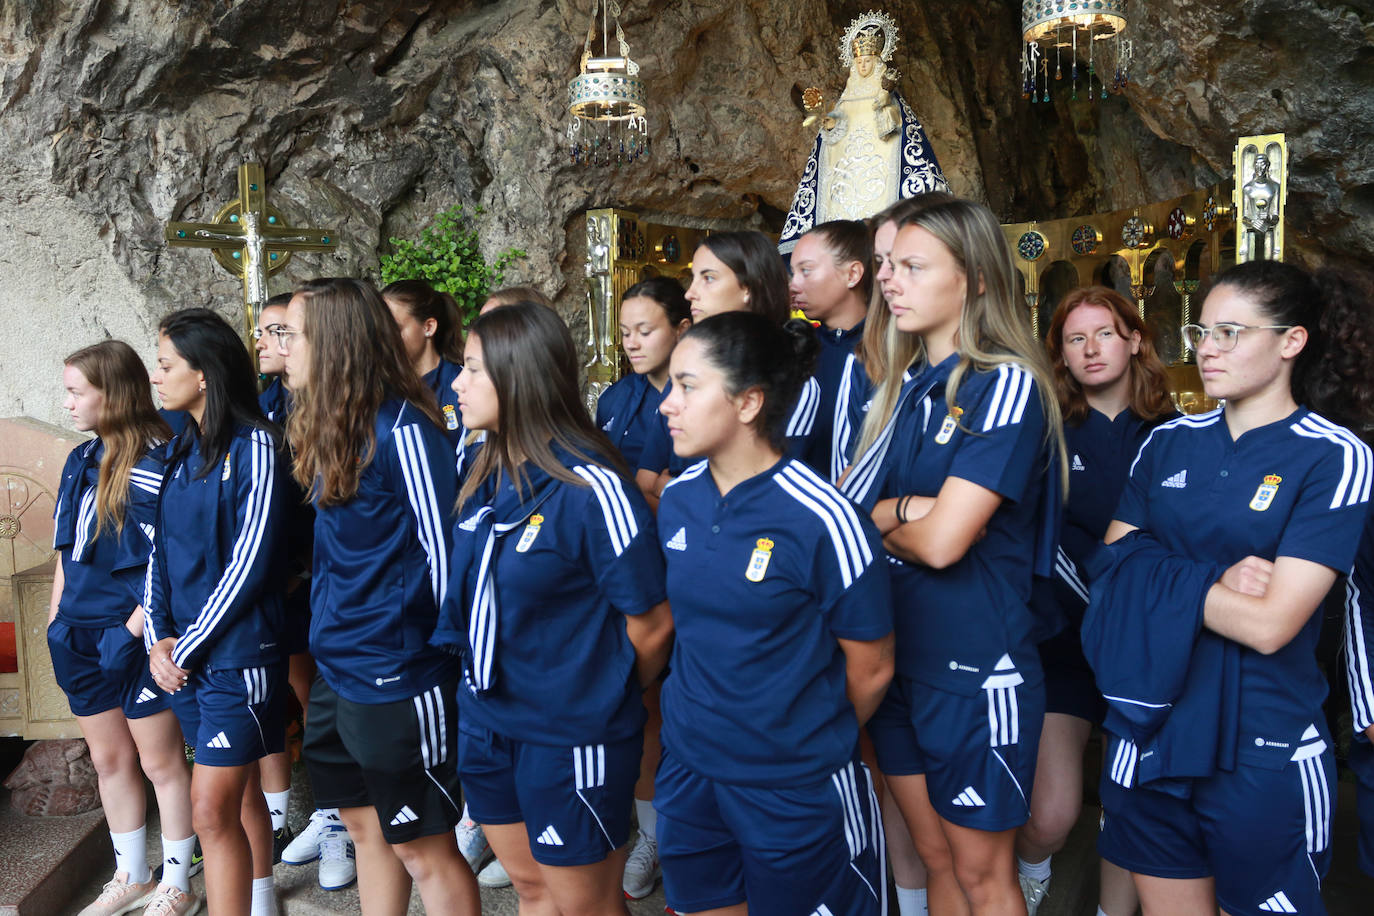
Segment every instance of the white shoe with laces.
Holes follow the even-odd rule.
[[[160,886],[157,893],[143,912],[143,916],[192,916],[201,910],[202,900],[194,894],[169,885]]]
[[[505,868],[499,860],[494,859],[476,876],[479,886],[487,888],[500,888],[509,887],[512,883]]]
[[[654,889],[661,874],[661,870],[656,840],[641,832],[627,859],[623,878],[622,887],[625,894],[632,899],[640,899],[649,895]]]
[[[320,840],[324,831],[332,826],[342,827],[342,822],[336,814],[317,810],[312,812],[308,825],[282,850],[281,863],[289,865],[300,865],[309,863],[320,857]]]
[[[1028,916],[1036,916],[1037,911],[1048,891],[1048,881],[1042,882],[1022,874],[1018,874],[1019,883],[1026,905]]]
[[[81,910],[78,916],[118,916],[140,909],[153,897],[157,887],[156,879],[150,878],[147,882],[135,883],[122,879],[117,875],[106,882],[96,900]]]
[[[318,877],[320,888],[327,890],[339,890],[352,884],[356,879],[355,848],[349,837],[347,830],[341,823],[327,827],[322,833],[319,843],[319,873]]]
[[[482,864],[491,857],[490,845],[481,826],[469,818],[463,818],[455,828],[455,835],[459,851],[475,874],[480,872]]]

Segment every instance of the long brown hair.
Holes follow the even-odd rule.
[[[1169,390],[1167,373],[1157,354],[1153,332],[1140,317],[1136,306],[1114,290],[1101,286],[1079,287],[1070,291],[1055,310],[1048,329],[1046,345],[1052,368],[1054,390],[1066,423],[1078,425],[1089,415],[1090,407],[1081,385],[1069,370],[1063,355],[1063,329],[1069,315],[1080,306],[1100,306],[1113,314],[1117,332],[1128,340],[1133,332],[1139,334],[1140,341],[1137,354],[1132,355],[1128,369],[1130,377],[1129,410],[1143,421],[1152,422],[1175,413]]]
[[[587,482],[565,467],[553,450],[554,444],[591,464],[604,465],[629,480],[630,472],[609,440],[593,423],[578,394],[579,358],[568,328],[553,311],[529,302],[493,309],[471,325],[468,339],[477,338],[482,349],[482,364],[495,389],[498,403],[498,428],[490,431],[457,497],[460,509],[479,487],[495,474],[504,473],[520,491],[529,483],[523,467],[528,461],[555,479],[583,487]]]
[[[168,441],[173,433],[157,412],[153,402],[147,369],[130,346],[121,340],[107,340],[81,349],[66,357],[63,364],[79,370],[89,384],[103,393],[103,403],[96,431],[104,445],[96,491],[96,536],[108,526],[116,532],[122,531],[128,500],[131,472],[152,445]]]
[[[408,362],[397,325],[377,289],[369,282],[347,277],[310,280],[295,289],[304,306],[301,335],[310,342],[310,365],[304,383],[292,386],[294,404],[287,423],[288,438],[295,453],[294,477],[322,507],[349,501],[356,494],[362,469],[373,460],[376,447],[375,417],[385,399],[403,398],[440,428],[444,427],[433,397]]]

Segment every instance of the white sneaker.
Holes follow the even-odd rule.
[[[624,894],[633,899],[640,899],[649,895],[653,890],[661,874],[661,870],[656,840],[641,832],[627,859],[622,884]]]
[[[482,826],[468,818],[463,818],[455,828],[455,835],[459,851],[475,874],[480,872],[481,866],[491,855],[490,845],[485,836]]]
[[[336,814],[317,810],[312,813],[307,826],[282,850],[281,863],[289,865],[300,865],[309,863],[320,857],[320,840],[323,833],[330,826],[342,826],[342,822]]]
[[[481,870],[477,877],[477,882],[481,887],[492,888],[503,888],[511,885],[511,881],[504,867],[499,860],[494,860]]]
[[[1019,883],[1026,905],[1028,916],[1035,916],[1038,908],[1047,894],[1049,881],[1042,882],[1022,874],[1018,874]]]
[[[319,843],[319,872],[318,877],[320,888],[327,890],[339,890],[352,884],[356,878],[355,848],[349,837],[347,830],[341,823],[327,826],[322,832]]]
[[[104,885],[97,899],[81,910],[78,916],[117,916],[137,910],[141,910],[154,896],[158,886],[155,878],[150,878],[147,882],[135,883],[120,879],[117,875]]]

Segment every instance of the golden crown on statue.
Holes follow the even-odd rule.
[[[869,11],[851,21],[840,41],[840,60],[846,68],[851,67],[855,56],[878,56],[885,63],[890,61],[898,43],[899,33],[895,20],[887,13],[876,11]]]

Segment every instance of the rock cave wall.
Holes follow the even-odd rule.
[[[874,5],[892,14],[903,30],[894,64],[956,193],[985,201],[1006,221],[1090,213],[1170,197],[1229,175],[1235,136],[1286,130],[1296,162],[1290,185],[1290,247],[1302,260],[1368,261],[1374,250],[1374,150],[1366,143],[1374,124],[1374,14],[1365,2],[1336,6],[1301,0],[1159,0],[1132,3],[1136,64],[1126,93],[1096,102],[1028,104],[1019,95],[1019,3],[936,0],[825,3],[807,0],[623,0],[622,24],[649,88],[653,156],[630,167],[591,169],[572,165],[564,138],[567,82],[575,75],[591,7],[589,0],[270,0],[40,0],[0,7],[0,328],[11,349],[0,388],[0,412],[62,422],[57,366],[65,352],[108,335],[126,338],[151,357],[157,317],[176,306],[205,303],[236,316],[241,288],[204,252],[164,248],[161,227],[171,219],[205,220],[235,194],[234,168],[246,158],[265,163],[270,200],[294,221],[335,227],[343,240],[337,253],[299,256],[270,283],[274,292],[317,274],[375,275],[378,251],[392,235],[412,235],[437,212],[456,202],[485,208],[478,225],[489,253],[516,245],[529,253],[506,277],[546,288],[575,325],[581,323],[581,211],[611,205],[778,228],[811,143],[798,101],[802,87],[841,88],[837,41],[849,19]]]

